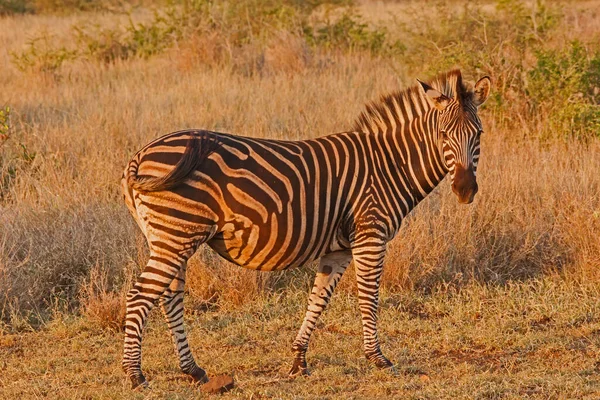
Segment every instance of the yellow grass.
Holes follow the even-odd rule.
[[[147,59],[131,59],[109,64],[79,60],[64,66],[57,75],[19,72],[10,61],[10,51],[22,51],[28,38],[46,28],[67,45],[72,24],[89,21],[112,27],[117,23],[111,14],[77,14],[66,16],[29,15],[0,18],[0,106],[11,105],[13,128],[9,139],[1,145],[0,252],[0,295],[2,303],[0,334],[0,398],[195,398],[199,391],[180,375],[167,331],[159,312],[154,312],[145,337],[143,365],[154,389],[147,393],[131,393],[120,370],[122,298],[147,256],[145,244],[122,202],[119,186],[120,173],[131,155],[151,139],[168,132],[193,127],[262,137],[302,139],[349,129],[366,102],[423,78],[418,67],[401,58],[374,58],[362,53],[310,51],[304,43],[282,31],[263,46],[248,46],[232,60],[215,65],[209,57],[218,57],[217,38],[206,37]],[[302,320],[315,266],[267,275],[231,266],[204,249],[189,263],[187,308],[191,345],[208,373],[235,372],[239,387],[226,397],[261,398],[598,398],[600,383],[595,364],[599,357],[600,333],[600,142],[596,139],[585,143],[558,139],[542,142],[527,137],[525,129],[507,128],[486,108],[481,113],[485,128],[478,178],[480,190],[472,206],[460,206],[444,182],[413,213],[390,246],[385,272],[380,326],[385,352],[399,365],[399,378],[371,369],[362,355],[359,317],[350,268],[312,340],[308,360],[314,374],[308,379],[287,380],[291,342]],[[592,13],[568,11],[571,21],[579,21],[567,35],[598,37],[598,16]],[[363,2],[359,10],[375,21],[404,9],[402,4]],[[263,64],[258,74],[249,70],[258,56]],[[578,9],[593,10],[596,2],[581,2]],[[138,10],[133,18],[149,19],[148,10]],[[470,70],[468,79],[479,78]]]
[[[600,394],[600,381],[596,364],[600,334],[600,323],[597,318],[600,307],[598,286],[545,279],[535,279],[523,284],[494,287],[471,284],[458,292],[438,291],[429,295],[415,292],[399,293],[384,292],[380,320],[383,349],[397,364],[399,376],[395,377],[371,367],[362,355],[359,315],[355,297],[337,293],[314,334],[308,356],[312,374],[309,378],[289,379],[286,374],[290,366],[290,344],[303,315],[306,291],[290,291],[232,309],[213,311],[191,309],[186,320],[190,329],[190,341],[200,363],[212,374],[234,372],[238,388],[222,398],[347,399],[390,398],[475,399],[596,399]],[[144,367],[152,388],[142,393],[129,391],[129,383],[120,370],[121,334],[101,329],[94,321],[66,316],[57,318],[41,332],[0,336],[1,363],[0,394],[4,398],[90,398],[185,399],[200,398],[199,390],[180,373],[168,333],[158,314],[154,314],[145,335]]]

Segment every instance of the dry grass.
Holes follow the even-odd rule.
[[[309,378],[290,380],[286,375],[291,359],[290,345],[303,315],[306,291],[291,291],[250,302],[237,308],[188,313],[190,340],[200,364],[214,374],[234,372],[238,388],[221,398],[336,399],[393,398],[424,399],[596,399],[600,394],[600,381],[596,363],[600,342],[600,292],[597,284],[581,284],[553,278],[544,278],[502,287],[474,284],[466,285],[461,291],[437,290],[428,295],[419,292],[395,293],[385,292],[382,297],[381,330],[384,351],[397,363],[399,377],[373,369],[362,356],[359,315],[355,297],[337,293],[314,334],[309,355],[312,374]],[[144,367],[152,389],[143,393],[131,392],[120,368],[121,334],[101,329],[94,321],[62,316],[40,332],[0,336],[1,369],[0,394],[4,398],[58,398],[71,399],[94,398],[198,399],[199,391],[179,371],[165,324],[156,312],[147,327],[145,339]]]
[[[311,346],[312,378],[291,381],[283,376],[289,360],[288,349],[302,318],[314,268],[265,275],[230,265],[204,250],[189,263],[187,303],[192,344],[202,364],[212,373],[235,371],[239,386],[229,397],[260,398],[597,398],[599,385],[595,362],[599,356],[600,266],[600,143],[597,138],[582,142],[555,137],[542,142],[530,134],[548,115],[529,119],[528,109],[490,107],[481,111],[485,127],[479,176],[480,192],[471,207],[460,206],[445,182],[414,211],[389,249],[385,273],[381,328],[386,350],[399,364],[399,379],[371,369],[361,355],[360,325],[351,270],[346,274]],[[77,60],[52,73],[17,71],[8,53],[23,50],[28,37],[50,28],[60,44],[68,45],[72,24],[94,21],[109,28],[116,25],[112,15],[75,14],[66,16],[17,16],[0,19],[0,105],[12,107],[10,138],[0,145],[0,330],[0,398],[131,398],[120,370],[121,337],[119,333],[125,292],[147,257],[145,243],[121,201],[118,177],[130,156],[150,139],[177,129],[199,127],[261,137],[301,139],[348,129],[366,101],[411,83],[436,63],[414,65],[406,58],[371,57],[363,52],[321,51],[283,30],[263,43],[252,42],[235,49],[227,48],[218,33],[184,41],[162,54],[147,59],[133,58],[108,64],[95,60]],[[198,391],[180,377],[166,328],[157,311],[147,330],[144,365],[155,389],[139,398],[193,398]],[[576,7],[565,11],[564,38],[549,40],[559,46],[566,40],[600,37],[594,2],[578,2]],[[377,21],[416,8],[413,4],[363,2],[359,7],[367,17]],[[507,98],[525,108],[525,101],[506,89]],[[133,19],[148,20],[149,12],[139,9]]]

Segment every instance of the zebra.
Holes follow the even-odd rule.
[[[204,242],[227,260],[249,269],[271,271],[301,266],[313,260],[320,259],[304,320],[292,345],[293,361],[289,376],[309,375],[306,357],[310,337],[337,284],[350,262],[354,261],[360,311],[362,318],[364,354],[376,367],[393,369],[393,364],[383,355],[377,330],[378,299],[386,245],[398,232],[402,219],[448,175],[459,203],[471,203],[478,190],[476,175],[480,152],[480,137],[483,131],[478,109],[490,95],[491,79],[485,76],[472,85],[463,80],[460,70],[455,69],[438,75],[427,83],[420,81],[412,87],[386,95],[366,106],[350,131],[299,141],[270,140],[202,130],[183,130],[162,136],[143,147],[129,162],[123,174],[122,185],[126,204],[147,240],[150,252],[148,263],[126,297],[125,339],[122,366],[134,388],[148,384],[141,370],[141,346],[143,326],[154,303],[160,303],[178,355],[181,370],[200,383],[208,382],[207,372],[198,366],[191,352],[184,328],[183,300],[187,261]]]

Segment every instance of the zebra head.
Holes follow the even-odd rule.
[[[426,95],[433,103],[438,112],[434,135],[437,139],[443,160],[450,176],[452,190],[458,197],[459,203],[467,204],[472,202],[478,190],[476,174],[480,153],[480,137],[483,130],[481,121],[477,113],[478,109],[486,100],[490,94],[491,79],[486,76],[480,79],[472,89],[464,86],[459,73],[453,89],[440,89],[449,94],[446,95],[423,82],[419,81]]]

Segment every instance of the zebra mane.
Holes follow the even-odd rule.
[[[371,126],[388,126],[390,118],[400,121],[408,122],[404,116],[399,116],[398,113],[401,108],[409,109],[412,112],[406,114],[415,116],[420,115],[431,107],[430,103],[424,99],[422,88],[417,85],[414,85],[409,88],[381,96],[379,100],[367,104],[365,109],[355,121],[353,126],[353,130],[358,131],[372,131]],[[471,101],[473,94],[472,86],[463,82],[461,73],[459,69],[454,69],[438,75],[427,82],[431,86],[449,98],[453,98],[458,100],[459,104],[463,105]]]

